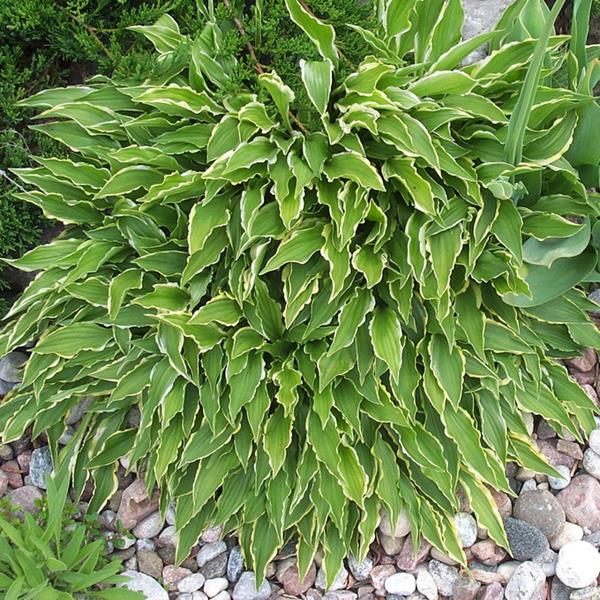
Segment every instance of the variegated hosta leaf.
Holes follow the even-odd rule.
[[[552,37],[540,51],[544,85],[533,97],[528,128],[521,124],[523,160],[515,165],[505,162],[505,146],[522,115],[514,116],[535,45],[531,38],[502,45],[482,62],[461,69],[457,64],[477,46],[458,43],[462,13],[459,2],[379,2],[381,30],[362,33],[374,52],[344,80],[336,69],[343,57],[335,45],[334,29],[297,0],[285,0],[292,19],[316,45],[323,60],[306,60],[298,67],[307,95],[321,117],[321,127],[309,133],[293,114],[295,93],[274,71],[259,76],[260,88],[230,97],[225,88],[235,57],[224,58],[217,23],[207,23],[207,34],[191,43],[168,17],[139,30],[155,44],[163,62],[189,52],[188,66],[138,86],[103,83],[43,92],[25,102],[45,110],[45,123],[35,127],[70,148],[70,159],[38,159],[39,167],[15,171],[30,190],[22,196],[67,225],[60,238],[7,263],[39,274],[11,310],[0,336],[0,355],[31,340],[34,344],[21,387],[0,404],[0,425],[5,442],[19,438],[30,426],[56,444],[68,412],[85,399],[87,416],[72,480],[79,493],[89,479],[96,485],[92,508],[99,510],[115,487],[115,461],[124,453],[149,486],[159,485],[162,508],[177,500],[178,558],[183,560],[205,526],[218,523],[238,532],[248,563],[260,572],[285,542],[296,540],[299,568],[305,572],[322,544],[326,574],[331,580],[346,554],[365,555],[383,508],[394,522],[406,510],[415,535],[421,535],[458,561],[465,561],[453,523],[458,487],[466,493],[482,526],[501,544],[507,543],[489,488],[511,491],[503,471],[505,460],[552,473],[528,437],[521,411],[536,413],[575,436],[594,427],[594,405],[554,359],[575,355],[583,346],[600,346],[600,336],[586,314],[593,306],[576,286],[596,269],[597,257],[590,241],[598,213],[565,154],[573,139],[584,94],[558,85],[565,60],[563,37]]]

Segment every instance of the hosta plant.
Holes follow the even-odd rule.
[[[79,493],[90,478],[95,488],[90,510],[99,510],[116,489],[117,460],[125,455],[150,488],[159,485],[162,511],[175,498],[180,560],[184,559],[206,526],[219,523],[239,534],[247,563],[260,574],[284,542],[295,540],[300,571],[305,571],[322,545],[325,571],[331,581],[346,555],[365,556],[384,508],[393,522],[406,510],[414,532],[464,565],[465,558],[451,517],[459,509],[458,490],[468,498],[481,526],[501,545],[508,544],[490,489],[511,492],[504,470],[509,460],[536,471],[552,473],[528,435],[522,414],[532,412],[579,439],[594,426],[594,405],[557,360],[600,343],[586,312],[594,306],[577,285],[596,276],[597,255],[592,242],[597,206],[567,155],[578,136],[578,120],[592,104],[596,51],[551,32],[561,1],[540,30],[535,1],[513,4],[494,32],[461,42],[462,9],[459,0],[382,0],[376,5],[378,29],[358,30],[373,50],[344,80],[335,75],[345,57],[336,47],[334,29],[298,0],[285,0],[291,18],[314,43],[323,59],[298,64],[305,90],[320,118],[311,130],[294,113],[294,92],[276,73],[257,63],[259,87],[231,97],[224,92],[236,58],[223,53],[219,26],[208,9],[202,36],[188,40],[168,16],[140,31],[156,45],[164,75],[139,86],[116,85],[106,80],[36,94],[26,104],[43,109],[37,129],[67,145],[71,159],[38,159],[39,167],[15,171],[30,190],[23,196],[68,226],[60,238],[11,263],[39,275],[11,310],[0,338],[0,354],[33,341],[22,385],[0,407],[4,441],[45,432],[55,450],[68,412],[85,398],[87,411],[72,480]],[[494,49],[483,62],[461,67],[462,60],[485,41]],[[599,166],[580,147],[581,165]]]

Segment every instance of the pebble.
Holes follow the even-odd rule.
[[[431,560],[428,565],[429,571],[437,587],[439,593],[444,596],[451,596],[455,585],[458,580],[458,569],[452,566],[447,565],[437,560]]]
[[[218,542],[209,543],[205,545],[201,548],[196,556],[197,563],[199,567],[203,567],[207,563],[227,551],[227,547],[225,541],[216,541]]]
[[[149,551],[155,551],[156,549],[156,545],[153,540],[147,539],[141,538],[143,539],[138,539],[136,543],[136,548],[139,552],[144,550]]]
[[[573,588],[582,588],[591,585],[596,579],[600,573],[600,555],[597,549],[587,542],[581,541],[577,541],[564,545],[559,552],[556,573],[557,577],[566,585]]]
[[[568,487],[558,493],[556,497],[563,507],[568,521],[579,525],[592,531],[596,531],[600,530],[600,482],[590,475],[583,474],[574,477]]]
[[[595,585],[579,589],[573,591],[570,596],[570,600],[600,600],[600,588]]]
[[[574,590],[562,583],[555,575],[552,579],[550,592],[551,600],[569,600],[571,592]]]
[[[351,555],[348,559],[348,566],[351,573],[356,580],[360,582],[367,580],[373,567],[373,561],[370,557],[366,557],[360,562]]]
[[[229,587],[229,581],[223,577],[216,577],[213,579],[207,579],[204,585],[203,590],[206,595],[210,598],[214,598],[218,594],[225,590]]]
[[[257,588],[254,571],[245,571],[240,577],[234,588],[232,596],[234,600],[267,600],[271,594],[271,585],[264,579]]]
[[[221,591],[220,593],[215,596],[213,600],[230,600],[231,596],[229,592],[227,591]],[[203,596],[202,600],[206,600],[207,596],[204,594],[201,595]],[[197,595],[200,592],[196,592]]]
[[[425,569],[421,569],[418,573],[416,579],[416,587],[419,592],[429,600],[438,600],[438,591],[437,586],[433,578],[429,572]]]
[[[146,485],[143,479],[135,479],[123,492],[121,500],[117,514],[117,518],[125,529],[130,529],[134,527],[143,519],[158,509],[158,491],[149,499],[146,490]]]
[[[512,502],[510,498],[506,493],[498,491],[492,490],[491,494],[499,513],[502,518],[510,517],[512,513]]]
[[[31,461],[29,470],[29,474],[32,484],[41,489],[46,489],[45,478],[52,472],[53,464],[49,446],[44,446],[33,450],[31,457]]]
[[[178,535],[175,526],[167,526],[160,534],[158,537],[158,544],[163,547],[176,547],[178,540]]]
[[[0,460],[4,461],[8,461],[14,458],[14,452],[12,448],[9,444],[0,444]]]
[[[6,493],[8,489],[9,485],[9,478],[7,474],[2,470],[0,470],[0,498],[2,498]]]
[[[42,493],[38,487],[31,485],[26,485],[19,488],[11,490],[5,495],[15,506],[24,511],[33,514],[37,513],[39,509],[36,503],[42,499]]]
[[[497,569],[498,574],[502,579],[504,583],[507,583],[521,563],[519,561],[511,560],[500,564]]]
[[[163,521],[159,512],[154,512],[144,519],[133,528],[133,534],[139,539],[149,539],[155,537],[161,532],[163,525]]]
[[[500,563],[506,556],[506,551],[495,543],[492,539],[488,539],[476,543],[471,546],[471,552],[473,556],[484,564],[494,566]]]
[[[315,585],[318,589],[328,591],[337,591],[335,590],[345,589],[348,576],[347,570],[343,566],[336,575],[331,585],[327,588],[327,580],[325,572],[323,568],[319,568],[316,578]]]
[[[579,444],[573,441],[568,441],[563,439],[559,439],[556,444],[556,448],[558,452],[562,453],[563,455],[567,455],[576,460],[581,460],[583,457],[583,453],[581,448]]]
[[[572,359],[566,361],[567,365],[579,371],[584,372],[590,371],[595,365],[597,361],[597,356],[595,351],[591,348],[584,348],[582,355]]]
[[[455,585],[454,584],[452,599],[455,600],[473,600],[481,587],[481,583],[463,571],[459,575],[458,579]]]
[[[600,429],[596,429],[591,432],[588,442],[589,447],[598,454],[600,454]]]
[[[540,566],[532,562],[527,561],[522,563],[515,571],[505,587],[505,596],[506,600],[544,600],[546,595],[545,586],[546,578],[544,573]]]
[[[584,452],[583,459],[583,468],[591,475],[597,479],[600,479],[600,455],[596,453],[593,449],[589,448]]]
[[[396,572],[395,567],[390,564],[382,564],[374,567],[371,573],[371,580],[373,587],[375,591],[382,591],[384,588],[385,580]]]
[[[211,543],[219,541],[223,535],[223,526],[214,526],[207,529],[203,531],[200,538],[202,542],[207,543]]]
[[[413,570],[427,558],[432,547],[430,543],[423,539],[422,539],[416,552],[415,551],[413,545],[412,535],[409,535],[405,540],[403,547],[396,560],[396,565],[400,570],[409,571]]]
[[[243,572],[244,568],[243,558],[241,552],[241,548],[238,546],[234,546],[231,550],[229,554],[226,573],[227,573],[227,578],[230,582],[235,583],[239,578]]]
[[[381,545],[386,555],[390,556],[394,556],[400,553],[404,544],[404,538],[400,537],[399,538],[388,536],[380,531],[378,534],[378,538]]]
[[[497,582],[493,582],[481,590],[477,596],[477,600],[502,600],[504,597],[504,589],[502,585]]]
[[[199,569],[202,573],[207,579],[212,578],[226,576],[228,558],[226,552],[220,554],[211,560],[210,560],[201,567]]]
[[[132,591],[138,591],[143,593],[146,600],[170,600],[167,591],[153,578],[143,573],[131,570],[128,570],[120,574],[129,580],[118,585],[117,587],[126,588]]]
[[[0,379],[5,382],[14,384],[22,382],[22,373],[21,368],[27,359],[27,355],[21,352],[13,351],[0,358]]]
[[[163,569],[162,576],[164,585],[167,590],[172,591],[176,589],[180,581],[192,574],[190,570],[182,567],[178,567],[174,565],[166,565]]]
[[[564,509],[556,497],[546,490],[535,490],[522,493],[517,499],[514,506],[514,517],[532,525],[540,531],[548,538],[558,535],[564,526],[566,519]]]
[[[549,549],[532,559],[532,563],[533,562],[541,567],[546,577],[552,577],[556,572],[556,567],[558,555],[557,553],[550,549]]]
[[[454,517],[454,522],[456,526],[459,538],[463,548],[469,547],[474,544],[477,538],[477,523],[473,516],[466,512],[459,512]]]
[[[316,566],[312,563],[304,579],[300,580],[297,567],[294,563],[283,572],[281,581],[285,591],[289,595],[298,597],[305,593],[314,585],[316,577]]]
[[[454,566],[458,565],[458,562],[451,557],[441,552],[435,548],[432,548],[430,554],[431,558],[443,563],[447,565]]]
[[[413,593],[416,588],[416,581],[414,576],[409,573],[396,573],[385,580],[385,589],[388,593],[403,596],[407,596]]]
[[[555,550],[558,550],[568,543],[582,540],[584,535],[583,529],[577,524],[566,522],[564,527],[561,532],[550,540],[551,547]]]
[[[144,550],[137,551],[138,567],[139,571],[156,579],[161,578],[164,565],[162,560],[158,554],[152,551]]]
[[[181,592],[188,592],[190,593],[201,589],[205,583],[205,579],[203,575],[199,573],[195,573],[181,579],[177,585],[177,589]]]
[[[387,511],[383,510],[381,512],[381,520],[379,526],[380,531],[385,535],[390,536],[388,537],[403,538],[410,533],[410,522],[407,514],[405,511],[401,511],[399,517],[398,522],[395,529],[392,532],[392,528],[389,515]]]
[[[560,473],[560,477],[549,476],[548,479],[549,486],[554,490],[561,490],[566,488],[569,484],[571,480],[571,470],[567,466],[563,465],[557,465],[554,469]]]
[[[175,525],[176,513],[176,509],[175,502],[174,504],[173,502],[168,505],[167,510],[165,516],[165,520],[167,524],[167,525],[171,526]]]
[[[537,489],[537,484],[536,480],[532,478],[525,481],[523,483],[521,487],[520,493],[523,493],[533,491]]]
[[[541,531],[531,524],[522,520],[508,517],[504,521],[505,529],[509,543],[510,551],[512,557],[518,560],[528,560],[538,555],[549,547],[548,540]]]

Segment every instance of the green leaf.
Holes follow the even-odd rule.
[[[374,167],[366,158],[355,152],[350,151],[336,154],[331,157],[325,164],[323,172],[330,181],[337,179],[345,179],[353,181],[362,187],[385,191],[385,187],[381,178]]]
[[[36,346],[34,351],[39,354],[55,354],[64,358],[72,358],[84,350],[92,350],[99,351],[104,349],[113,339],[111,329],[99,326],[93,323],[78,322],[70,325],[64,326],[49,333],[42,337]]]
[[[374,312],[369,329],[374,352],[376,356],[386,364],[390,371],[391,376],[397,381],[399,377],[402,357],[402,330],[400,322],[393,309],[377,307]]]
[[[306,61],[301,59],[300,64],[302,79],[310,100],[318,111],[322,116],[327,110],[331,91],[333,70],[333,64],[331,60],[317,61]]]

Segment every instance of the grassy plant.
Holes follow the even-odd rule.
[[[598,257],[590,239],[597,220],[596,204],[567,158],[580,113],[591,96],[568,79],[569,37],[552,35],[540,42],[512,37],[519,10],[508,14],[495,32],[461,42],[462,9],[459,0],[394,0],[378,3],[372,29],[351,25],[371,51],[347,76],[335,29],[297,0],[285,0],[291,18],[317,52],[298,64],[298,74],[318,120],[307,124],[295,110],[296,92],[274,71],[259,65],[254,87],[228,94],[240,66],[225,48],[227,33],[209,10],[200,37],[189,39],[169,16],[139,30],[157,46],[160,70],[141,85],[125,85],[99,79],[96,84],[41,92],[23,103],[43,110],[35,130],[67,145],[73,159],[39,159],[37,168],[14,171],[30,190],[21,196],[68,225],[61,238],[10,263],[19,268],[42,271],[12,309],[0,338],[0,354],[31,340],[35,342],[22,385],[0,407],[0,424],[5,441],[19,438],[29,426],[34,437],[45,431],[53,448],[63,431],[63,415],[84,396],[92,397],[73,470],[73,486],[80,492],[89,478],[95,486],[90,511],[99,510],[115,490],[117,461],[125,453],[150,486],[160,486],[162,511],[174,497],[181,561],[207,525],[218,523],[239,533],[246,560],[260,575],[285,541],[296,540],[300,571],[306,571],[321,544],[328,578],[333,579],[345,555],[365,556],[384,507],[395,521],[406,510],[414,532],[463,564],[465,559],[453,522],[459,488],[466,494],[480,523],[500,545],[508,543],[489,488],[511,492],[504,470],[507,459],[539,472],[553,473],[530,439],[522,414],[531,411],[578,438],[594,427],[595,406],[555,359],[575,355],[585,346],[600,347],[598,332],[586,314],[593,306],[578,285],[597,276]],[[516,109],[526,111],[512,163],[505,160],[505,148]],[[480,44],[492,39],[498,48],[484,62],[462,68],[460,62]],[[540,78],[524,109],[518,99],[525,85],[531,86],[532,56],[541,56]],[[140,410],[139,428],[127,425],[131,409]]]

